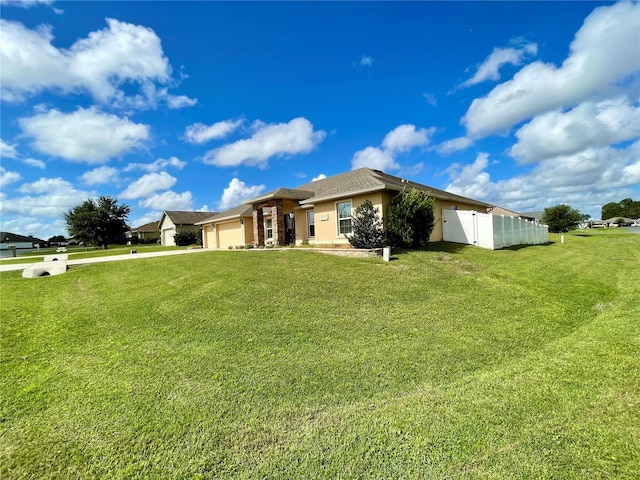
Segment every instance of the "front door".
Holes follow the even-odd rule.
[[[288,245],[294,243],[296,239],[295,230],[295,219],[292,212],[291,214],[284,214],[285,226],[285,244]]]

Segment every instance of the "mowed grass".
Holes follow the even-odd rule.
[[[181,250],[185,250],[189,247],[164,246],[156,245],[111,245],[106,249],[91,247],[67,247],[67,251],[58,253],[56,248],[43,248],[36,251],[31,251],[24,253],[18,251],[18,255],[14,258],[10,257],[0,259],[0,265],[4,264],[21,263],[38,263],[44,261],[44,255],[59,255],[65,252],[70,260],[119,255],[127,255],[131,254],[131,250],[135,250],[139,253],[146,253],[162,251]]]
[[[217,252],[71,267],[65,275],[24,280],[19,272],[1,273],[1,389],[0,477],[4,479],[117,478],[199,479],[228,478],[367,478],[615,478],[640,478],[640,236],[613,231],[580,235],[552,236],[553,244],[493,251],[451,244],[434,244],[424,251],[395,253],[392,263],[374,259],[352,259],[295,250]]]

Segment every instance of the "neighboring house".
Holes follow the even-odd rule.
[[[162,246],[176,246],[174,238],[176,233],[181,232],[195,231],[199,234],[200,230],[200,226],[195,224],[211,217],[218,212],[181,211],[164,211],[159,224],[160,237]]]
[[[413,182],[369,168],[363,168],[304,184],[296,188],[279,188],[250,200],[239,206],[198,222],[203,228],[203,244],[205,248],[224,248],[252,243],[256,245],[274,244],[283,245],[292,243],[327,244],[346,244],[352,231],[351,221],[353,212],[364,200],[370,200],[379,211],[384,223],[392,198],[402,191],[414,188],[429,192],[434,198],[435,225],[429,241],[442,241],[442,209],[476,210],[485,213],[492,205]]]
[[[502,207],[497,206],[490,209],[488,213],[495,215],[500,215],[520,218],[538,223],[541,217],[542,212],[537,212],[519,213]],[[536,215],[539,213],[539,216]]]
[[[25,236],[8,232],[0,232],[0,249],[5,250],[10,246],[15,246],[16,249],[27,249],[36,248],[36,246],[44,246],[47,242],[41,239],[31,236]]]
[[[613,227],[624,226],[631,226],[635,221],[635,219],[625,217],[621,217],[612,217],[608,219],[602,220],[601,223],[605,226]],[[618,223],[619,219],[621,221]]]
[[[137,236],[139,243],[151,243],[156,242],[159,238],[160,234],[159,225],[159,221],[155,221],[140,226],[132,229],[127,233],[127,237],[130,238],[134,236]]]

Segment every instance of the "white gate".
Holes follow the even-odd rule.
[[[520,244],[542,244],[548,242],[548,226],[541,225],[516,217],[486,214],[473,211],[453,210],[442,210],[443,228],[443,240],[446,241],[473,245],[493,250]]]

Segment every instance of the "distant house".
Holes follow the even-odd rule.
[[[158,224],[159,228],[161,243],[164,246],[176,246],[174,238],[177,232],[184,232],[193,231],[199,234],[200,230],[198,223],[217,214],[217,212],[181,211],[165,211],[162,216]]]
[[[0,249],[4,250],[8,249],[10,245],[15,247],[17,249],[29,249],[34,248],[39,245],[40,246],[44,246],[47,242],[41,239],[31,236],[25,236],[8,232],[0,232]]]
[[[415,189],[429,192],[435,199],[435,224],[430,241],[441,241],[443,234],[441,213],[443,209],[473,210],[486,212],[492,205],[400,178],[380,171],[367,168],[362,168],[307,183],[293,189],[281,187],[250,200],[241,205],[198,222],[203,228],[203,244],[205,248],[225,248],[252,243],[256,245],[275,244],[284,245],[292,243],[327,244],[346,244],[352,231],[351,221],[353,212],[363,201],[369,200],[377,207],[385,223],[391,199],[401,191]]]
[[[544,211],[531,211],[529,212],[522,212],[520,217],[526,219],[540,223],[544,213]]]
[[[135,235],[140,243],[150,243],[157,242],[160,236],[159,221],[155,221],[133,228],[128,232],[127,237],[131,238]]]

